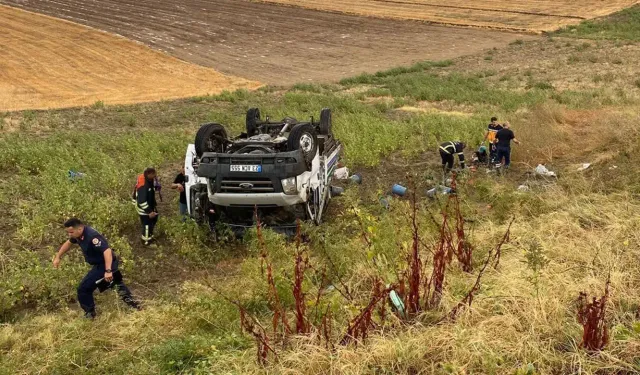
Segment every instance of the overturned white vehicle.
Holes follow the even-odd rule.
[[[321,111],[319,121],[300,122],[293,118],[286,118],[280,121],[270,121],[269,116],[262,122],[258,108],[250,108],[246,116],[246,132],[233,139],[229,138],[224,127],[216,123],[209,123],[201,126],[195,138],[195,143],[188,146],[185,163],[187,205],[190,216],[200,222],[207,223],[214,229],[218,223],[226,224],[236,231],[255,225],[256,212],[263,225],[286,232],[295,230],[297,219],[308,220],[320,224],[327,205],[331,197],[331,178],[337,166],[342,145],[332,135],[331,110],[326,108]]]

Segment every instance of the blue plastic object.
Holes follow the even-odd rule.
[[[78,172],[71,170],[68,171],[68,176],[69,180],[74,181],[75,181],[84,177],[85,177],[85,174],[81,172]]]
[[[331,196],[339,196],[343,194],[344,192],[344,188],[335,186],[330,186]]]
[[[362,176],[358,173],[351,175],[350,178],[351,181],[356,183],[357,184],[361,184],[362,180]]]
[[[407,190],[407,188],[403,186],[398,184],[394,184],[392,188],[392,193],[399,196],[403,196],[406,194]]]
[[[392,303],[396,310],[402,318],[406,318],[405,311],[405,307],[403,302],[399,295],[395,290],[391,290],[389,296]]]

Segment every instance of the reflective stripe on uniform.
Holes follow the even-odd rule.
[[[451,154],[455,153],[456,149],[455,143],[453,142],[449,142],[450,144],[446,146],[440,146],[440,149],[449,154]],[[451,147],[454,149],[451,151],[446,150],[450,147]]]

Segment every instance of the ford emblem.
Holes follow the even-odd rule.
[[[254,186],[253,184],[249,183],[242,183],[238,185],[240,186],[239,187],[243,189],[248,190],[252,189]]]

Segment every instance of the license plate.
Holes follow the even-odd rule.
[[[261,165],[231,165],[230,167],[230,171],[233,172],[261,172],[262,168]]]

